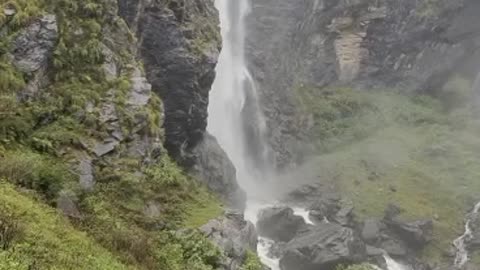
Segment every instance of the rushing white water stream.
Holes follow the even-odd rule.
[[[403,265],[397,262],[393,259],[387,254],[385,254],[384,257],[385,260],[387,265],[388,270],[412,270],[407,266]]]
[[[268,144],[265,139],[265,120],[259,106],[258,95],[255,84],[245,64],[245,17],[250,12],[249,0],[216,0],[215,4],[220,13],[220,18],[223,41],[223,49],[218,62],[216,79],[213,85],[210,98],[208,126],[208,131],[215,136],[235,166],[237,174],[237,179],[240,185],[247,193],[247,208],[245,212],[245,218],[255,224],[260,210],[266,207],[274,205],[273,201],[265,199],[265,187],[273,178],[273,166],[268,154]],[[274,242],[264,238],[259,238],[258,253],[263,263],[273,270],[279,270],[279,259],[269,257],[269,251]],[[264,149],[254,149],[258,152],[254,156],[249,149],[252,138],[247,135],[246,124],[247,118],[250,125],[255,124],[257,146]],[[303,217],[306,223],[314,225],[309,216],[309,212],[301,208],[294,208],[294,214]],[[389,270],[407,270],[388,256],[386,258]],[[249,113],[248,118],[245,113]]]
[[[466,241],[471,240],[473,236],[472,235],[472,230],[470,226],[472,219],[477,214],[480,212],[480,202],[478,202],[475,206],[472,212],[467,216],[467,220],[465,224],[465,230],[463,235],[458,238],[454,240],[453,244],[457,250],[454,265],[456,269],[462,269],[463,266],[467,263],[469,259],[469,255],[466,246]]]

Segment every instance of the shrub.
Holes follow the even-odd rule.
[[[23,187],[35,190],[50,200],[54,199],[64,183],[72,181],[75,179],[74,175],[61,163],[57,163],[53,160],[39,154],[34,153],[27,150],[23,150],[19,151],[14,151],[6,152],[3,157],[0,157],[0,177]]]
[[[247,252],[245,260],[241,268],[241,270],[263,270],[264,268],[259,258],[254,252],[249,250]]]
[[[184,187],[188,184],[188,179],[180,168],[168,157],[163,157],[160,162],[156,164],[149,167],[146,171],[147,178],[150,183],[160,188],[169,187]]]
[[[8,250],[12,246],[14,241],[19,238],[21,234],[21,230],[19,225],[18,220],[13,214],[4,212],[4,209],[0,209],[0,249],[4,251]]]
[[[438,97],[443,103],[448,110],[458,107],[463,107],[468,104],[473,100],[474,95],[474,91],[472,85],[470,81],[462,77],[457,75],[452,77],[437,94]]]

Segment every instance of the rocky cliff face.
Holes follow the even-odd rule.
[[[297,89],[305,85],[314,86],[321,88],[331,86],[352,86],[356,88],[396,88],[405,91],[418,91],[433,92],[441,87],[453,72],[461,72],[473,81],[480,68],[479,64],[480,29],[475,19],[480,9],[480,4],[475,0],[453,1],[396,1],[392,0],[372,1],[367,0],[351,1],[332,1],[326,0],[304,1],[279,1],[262,0],[254,2],[252,12],[248,20],[249,27],[248,56],[251,69],[262,93],[265,113],[269,121],[271,143],[277,152],[277,159],[280,166],[295,162],[301,149],[296,142],[304,136],[304,131],[309,128],[311,119],[299,111]]]
[[[213,1],[157,1],[119,0],[119,13],[135,33],[138,39],[138,57],[144,62],[146,75],[154,90],[163,99],[165,118],[164,124],[165,134],[165,147],[174,158],[194,173],[214,191],[221,195],[233,207],[243,207],[244,196],[235,179],[235,169],[214,138],[206,134],[208,101],[210,88],[215,77],[215,68],[221,47],[221,41],[218,14]]]
[[[119,0],[120,13],[135,33],[139,41],[138,53],[145,65],[146,74],[154,89],[162,98],[165,108],[166,147],[173,156],[180,160],[188,162],[188,156],[203,138],[207,123],[208,94],[215,76],[215,68],[221,46],[221,38],[219,34],[219,24],[217,12],[213,5],[213,1],[149,1]]]

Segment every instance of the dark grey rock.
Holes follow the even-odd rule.
[[[13,65],[20,71],[26,74],[27,84],[19,96],[24,100],[29,99],[36,95],[40,89],[44,88],[48,84],[47,71],[49,64],[59,36],[57,21],[55,15],[47,14],[31,21],[29,25],[18,34],[12,44],[10,55]]]
[[[406,242],[410,248],[417,249],[423,248],[427,244],[432,240],[433,234],[433,220],[422,220],[411,222],[404,222],[398,219],[395,219],[390,221],[386,221],[386,224],[393,233],[397,234],[399,238]]]
[[[208,94],[215,76],[215,68],[221,45],[219,30],[218,13],[214,6],[213,0],[197,1],[182,1],[176,0],[168,1],[168,5],[161,1],[119,0],[119,13],[127,22],[131,29],[136,30],[136,34],[140,42],[139,54],[145,65],[146,75],[155,92],[160,95],[164,104],[165,116],[164,124],[166,140],[165,146],[171,155],[184,166],[189,167],[194,165],[194,158],[190,155],[193,149],[202,141],[207,123]]]
[[[79,179],[80,186],[85,190],[89,190],[93,189],[95,182],[93,172],[92,159],[87,156],[82,156],[84,157],[79,157],[79,163],[78,167]]]
[[[367,245],[366,248],[366,252],[367,256],[372,257],[381,256],[386,252],[382,249]]]
[[[270,208],[264,209],[259,213],[257,224],[256,224],[258,231],[259,235],[266,237],[275,241],[287,242],[293,239],[301,229],[305,228],[306,224],[303,218],[295,215],[293,209],[286,207],[274,207]]]
[[[380,247],[382,249],[389,254],[393,256],[402,257],[407,256],[408,252],[407,248],[403,242],[395,239],[387,238],[381,242]]]
[[[143,106],[147,105],[148,101],[150,100],[150,96],[151,86],[144,77],[134,77],[133,79],[132,77],[133,90],[129,99],[129,104],[137,106]]]
[[[362,241],[357,238],[352,230],[336,224],[325,224],[320,226],[312,227],[308,230],[298,235],[286,245],[284,256],[280,259],[281,270],[334,270],[341,264],[349,264],[365,260],[366,250]]]
[[[117,147],[120,143],[119,142],[115,140],[113,140],[109,141],[99,142],[94,146],[93,151],[97,157],[102,157],[114,151],[116,146]]]
[[[11,52],[13,57],[13,63],[21,72],[30,73],[37,71],[48,64],[48,61],[52,54],[58,38],[58,30],[57,21],[55,15],[47,14],[35,20],[17,36],[13,43],[13,48]]]
[[[251,222],[245,221],[242,214],[234,211],[229,211],[222,217],[212,220],[199,229],[222,250],[226,257],[224,260],[222,269],[229,270],[239,269],[245,258],[247,251],[252,250],[256,250],[257,246],[257,234],[254,226]]]
[[[353,211],[354,209],[353,202],[349,201],[342,203],[340,210],[336,213],[334,217],[334,221],[344,226],[351,225],[352,225],[353,217]]]
[[[203,140],[193,151],[196,161],[192,171],[196,175],[198,180],[202,181],[209,189],[217,194],[231,207],[243,210],[245,208],[246,198],[246,194],[239,186],[236,179],[236,171],[234,166],[226,154],[213,136],[206,134]]]
[[[396,217],[400,215],[403,211],[400,207],[394,204],[389,204],[385,210],[384,213],[384,220],[391,220]]]
[[[102,44],[102,51],[104,58],[104,62],[102,66],[103,69],[105,73],[106,79],[110,81],[116,79],[118,76],[119,72],[119,68],[117,64],[116,59],[114,52],[106,46],[107,45]]]
[[[375,243],[378,239],[380,235],[381,223],[379,220],[375,219],[368,219],[364,221],[363,227],[361,233],[362,239],[367,243]]]

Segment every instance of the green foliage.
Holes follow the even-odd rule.
[[[185,206],[185,211],[183,220],[182,225],[187,228],[196,228],[200,227],[205,224],[209,221],[222,215],[224,211],[223,207],[219,199],[205,190],[200,189],[192,199],[184,204]]]
[[[161,188],[185,188],[189,180],[183,173],[181,169],[177,166],[174,163],[170,158],[164,158],[157,164],[146,169],[146,173],[147,179],[156,187]]]
[[[321,89],[303,86],[297,89],[299,103],[304,112],[311,115],[313,120],[313,127],[309,130],[308,134],[318,150],[330,151],[349,142],[358,141],[393,123],[401,123],[407,125],[416,125],[420,123],[435,123],[441,121],[436,112],[438,105],[433,99],[425,96],[410,97],[390,91],[364,91],[345,88],[333,89]]]
[[[82,83],[98,82],[105,79],[101,65],[105,59],[102,50],[102,24],[105,23],[108,1],[95,1],[91,0],[85,1],[57,0],[52,3],[59,20],[60,40],[54,53],[55,80],[60,81],[78,80]]]
[[[106,248],[115,252],[128,264],[141,265],[149,269],[196,269],[193,265],[203,267],[196,256],[185,255],[187,248],[187,242],[192,244],[198,240],[199,249],[202,250],[204,239],[197,236],[167,233],[167,231],[173,231],[188,224],[190,228],[195,228],[220,214],[221,207],[218,201],[210,195],[166,156],[156,163],[150,165],[141,172],[143,168],[136,159],[120,159],[114,164],[110,164],[96,173],[98,182],[96,191],[85,198],[80,205],[86,217],[80,226]],[[210,259],[202,259],[206,264]],[[198,269],[211,269],[207,267]]]
[[[44,3],[42,0],[0,0],[0,9],[9,8],[13,8],[16,12],[12,18],[9,18],[2,13],[3,16],[0,16],[0,27],[4,24],[8,23],[8,25],[10,28],[15,30],[23,26],[28,23],[31,19],[41,15]]]
[[[241,270],[262,270],[264,269],[263,265],[260,260],[258,256],[252,251],[247,251],[245,260],[241,268]]]
[[[15,92],[21,89],[25,86],[25,82],[22,74],[15,69],[12,65],[6,63],[6,61],[0,57],[0,94],[10,93]]]
[[[457,75],[450,78],[443,88],[435,94],[443,103],[447,110],[451,110],[460,107],[464,107],[471,103],[475,94],[472,86],[472,82]]]
[[[35,190],[44,195],[48,200],[53,200],[62,187],[64,183],[73,182],[77,179],[62,163],[36,153],[30,152],[26,149],[21,149],[21,150],[5,152],[0,158],[0,178],[5,179],[17,185],[27,188]]]
[[[217,269],[222,255],[220,251],[202,234],[194,230],[177,233],[165,233],[160,240],[164,247],[158,251],[156,255],[160,263],[160,269],[177,270],[210,270]]]
[[[311,102],[318,102],[323,107],[306,107],[306,111],[314,115],[315,126],[327,122],[312,131],[311,138],[321,146],[322,155],[317,155],[304,171],[314,171],[317,177],[336,186],[345,197],[354,201],[356,215],[361,219],[374,216],[381,217],[387,204],[395,203],[405,210],[403,217],[407,219],[430,218],[434,219],[434,240],[421,255],[428,261],[435,263],[443,261],[442,253],[451,245],[451,241],[463,231],[464,212],[471,207],[476,195],[474,191],[480,189],[478,166],[479,162],[480,140],[477,135],[480,130],[480,126],[471,107],[445,110],[446,106],[444,101],[424,96],[407,96],[393,92],[361,91],[341,90],[338,94],[332,93],[327,97],[323,94],[310,93]],[[336,132],[315,134],[322,126],[331,128]],[[364,136],[353,136],[359,127],[367,127]],[[463,91],[453,91],[465,83],[456,83],[448,87],[457,95]],[[463,97],[454,100],[462,101],[454,104],[461,104],[469,99]],[[343,109],[345,104],[351,104],[347,107],[356,109]],[[356,104],[363,104],[360,109]]]
[[[19,224],[22,229],[22,237],[17,239],[9,249],[0,252],[0,269],[73,269],[116,269],[129,269],[108,252],[99,246],[83,233],[74,230],[67,220],[60,216],[53,210],[37,201],[33,200],[26,195],[18,192],[11,185],[1,180],[0,185],[0,221]]]

